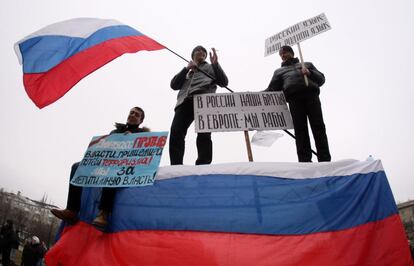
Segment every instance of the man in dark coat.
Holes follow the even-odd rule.
[[[177,74],[173,78],[170,85],[173,90],[178,90],[177,101],[175,108],[175,114],[172,123],[170,132],[169,151],[171,165],[176,165],[183,164],[183,160],[185,147],[185,138],[189,127],[194,120],[193,96],[197,94],[215,93],[218,85],[223,87],[228,85],[228,79],[218,62],[216,50],[212,47],[213,54],[210,53],[210,58],[211,64],[208,64],[205,60],[207,56],[207,51],[203,46],[198,46],[193,49],[191,56],[193,60]],[[210,164],[212,160],[212,149],[211,132],[206,133],[198,133],[196,141],[198,156],[196,161],[196,165],[205,164]],[[204,72],[215,79],[214,80],[207,76]]]
[[[281,68],[276,70],[266,91],[283,91],[288,102],[293,121],[296,138],[296,145],[298,158],[299,162],[312,162],[312,153],[307,122],[309,120],[316,146],[317,152],[317,158],[319,162],[331,160],[325,126],[323,119],[320,98],[319,100],[320,86],[324,85],[325,79],[324,74],[317,70],[315,66],[309,62],[305,62],[304,67],[294,55],[293,49],[289,46],[284,46],[279,50],[279,54],[282,60]],[[308,84],[306,84],[304,76],[308,79]]]
[[[38,266],[40,262],[44,255],[45,251],[40,242],[40,240],[37,236],[33,236],[26,244],[24,247],[23,251],[22,256],[21,266]]]
[[[66,209],[61,210],[57,209],[51,209],[52,214],[71,225],[76,224],[79,219],[78,214],[80,210],[81,202],[82,187],[76,186],[69,184],[69,189]],[[116,129],[109,134],[122,133],[134,133],[149,132],[150,130],[145,127],[139,127],[145,118],[145,114],[142,108],[138,107],[132,107],[128,116],[126,124],[119,123],[115,123]],[[107,216],[112,212],[113,204],[116,192],[116,189],[112,188],[103,188],[99,208],[100,211],[98,215],[91,224],[95,225],[98,229],[103,229],[107,224]],[[70,175],[70,180],[72,179],[79,165],[80,162],[73,164]]]
[[[15,232],[13,228],[13,221],[11,220],[7,220],[5,226],[4,224],[0,230],[0,236],[2,259],[2,264],[3,266],[7,266],[11,265],[10,262],[11,249],[15,247],[17,242],[17,246],[18,244],[18,237]]]

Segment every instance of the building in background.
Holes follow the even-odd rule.
[[[35,235],[49,247],[53,244],[56,232],[60,223],[58,219],[51,214],[49,210],[57,207],[51,204],[47,203],[47,197],[45,194],[40,201],[31,199],[22,195],[20,191],[16,194],[12,192],[8,192],[1,188],[0,191],[0,225],[3,225],[8,219],[13,220],[15,230],[19,231],[19,237],[21,241],[21,245],[24,245],[24,240]]]
[[[401,219],[403,223],[407,234],[407,238],[409,239],[411,244],[414,245],[414,200],[409,200],[409,201],[397,204],[397,205]]]

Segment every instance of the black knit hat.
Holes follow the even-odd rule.
[[[205,53],[207,57],[207,51],[203,46],[199,45],[197,46],[192,50],[191,57],[193,60],[193,56],[197,49],[198,50],[200,49],[203,50]]]
[[[286,46],[282,46],[280,49],[280,51],[290,52],[293,56],[294,54],[294,52],[291,46],[285,45]]]

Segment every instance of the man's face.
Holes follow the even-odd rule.
[[[136,108],[132,108],[130,111],[130,112],[127,119],[127,123],[131,125],[140,125],[142,122],[142,114],[140,110]]]
[[[284,62],[292,58],[293,58],[293,54],[291,52],[285,51],[282,49],[279,52],[279,54],[283,62]]]
[[[206,59],[207,55],[204,51],[203,49],[199,48],[197,49],[196,49],[193,55],[193,58],[192,58],[194,62],[199,63],[203,62]]]

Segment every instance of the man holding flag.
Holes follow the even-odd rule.
[[[176,165],[183,164],[183,160],[185,147],[185,138],[188,128],[194,120],[193,96],[197,94],[211,93],[215,93],[218,85],[223,87],[228,85],[228,79],[218,62],[218,58],[214,47],[210,53],[210,58],[211,64],[208,64],[205,60],[207,56],[207,51],[203,46],[198,46],[193,49],[191,56],[193,60],[177,74],[173,78],[170,85],[173,90],[178,90],[177,103],[175,107],[175,114],[172,123],[170,132],[169,151],[171,165]],[[211,132],[207,133],[198,133],[196,142],[198,152],[198,156],[195,165],[205,164],[210,164],[212,160],[212,149]]]

